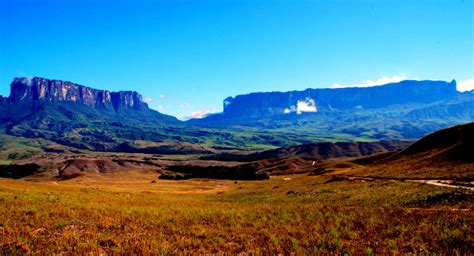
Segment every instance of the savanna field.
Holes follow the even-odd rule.
[[[375,180],[340,180],[325,176],[292,175],[288,176],[273,176],[267,181],[238,181],[198,179],[180,181],[158,180],[156,174],[137,172],[110,174],[89,174],[67,181],[35,181],[0,179],[0,254],[54,253],[141,254],[219,253],[278,254],[352,253],[358,254],[417,253],[467,254],[474,252],[474,196],[468,189],[442,187],[407,181]]]
[[[0,0],[0,255],[409,255],[474,255],[474,0],[445,1],[317,0],[183,0],[102,0],[92,1],[70,0]]]

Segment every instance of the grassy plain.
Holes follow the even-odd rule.
[[[238,253],[273,254],[281,253],[310,254],[318,252],[375,254],[373,253],[427,253],[468,254],[474,252],[474,197],[469,191],[409,182],[382,180],[364,181],[331,180],[329,176],[310,176],[304,175],[276,176],[264,181],[231,181],[196,179],[181,181],[158,180],[156,174],[135,172],[96,175],[92,174],[65,181],[35,181],[0,179],[0,254],[15,253],[138,253],[216,253],[221,252]]]

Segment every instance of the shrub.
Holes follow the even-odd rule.
[[[172,180],[184,180],[192,178],[192,176],[188,174],[176,173],[166,173],[162,174],[158,177],[159,179]]]
[[[22,165],[13,164],[9,165],[0,165],[0,177],[18,179],[35,174],[39,170],[39,166],[35,164],[28,164]]]

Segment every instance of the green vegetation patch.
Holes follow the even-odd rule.
[[[470,192],[459,190],[461,191],[453,191],[434,194],[424,195],[409,199],[405,203],[406,206],[429,207],[435,205],[456,205],[461,204],[465,205],[474,203],[474,194]]]

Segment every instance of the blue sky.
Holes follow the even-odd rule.
[[[221,109],[223,98],[256,91],[284,91],[310,88],[358,85],[365,86],[408,78],[471,81],[474,77],[474,0],[381,1],[357,0],[311,1],[248,0],[180,1],[121,0],[117,1],[94,0],[0,0],[0,95],[9,95],[9,83],[17,76],[38,76],[71,81],[100,89],[117,90],[136,90],[145,96],[152,108],[183,118]]]

